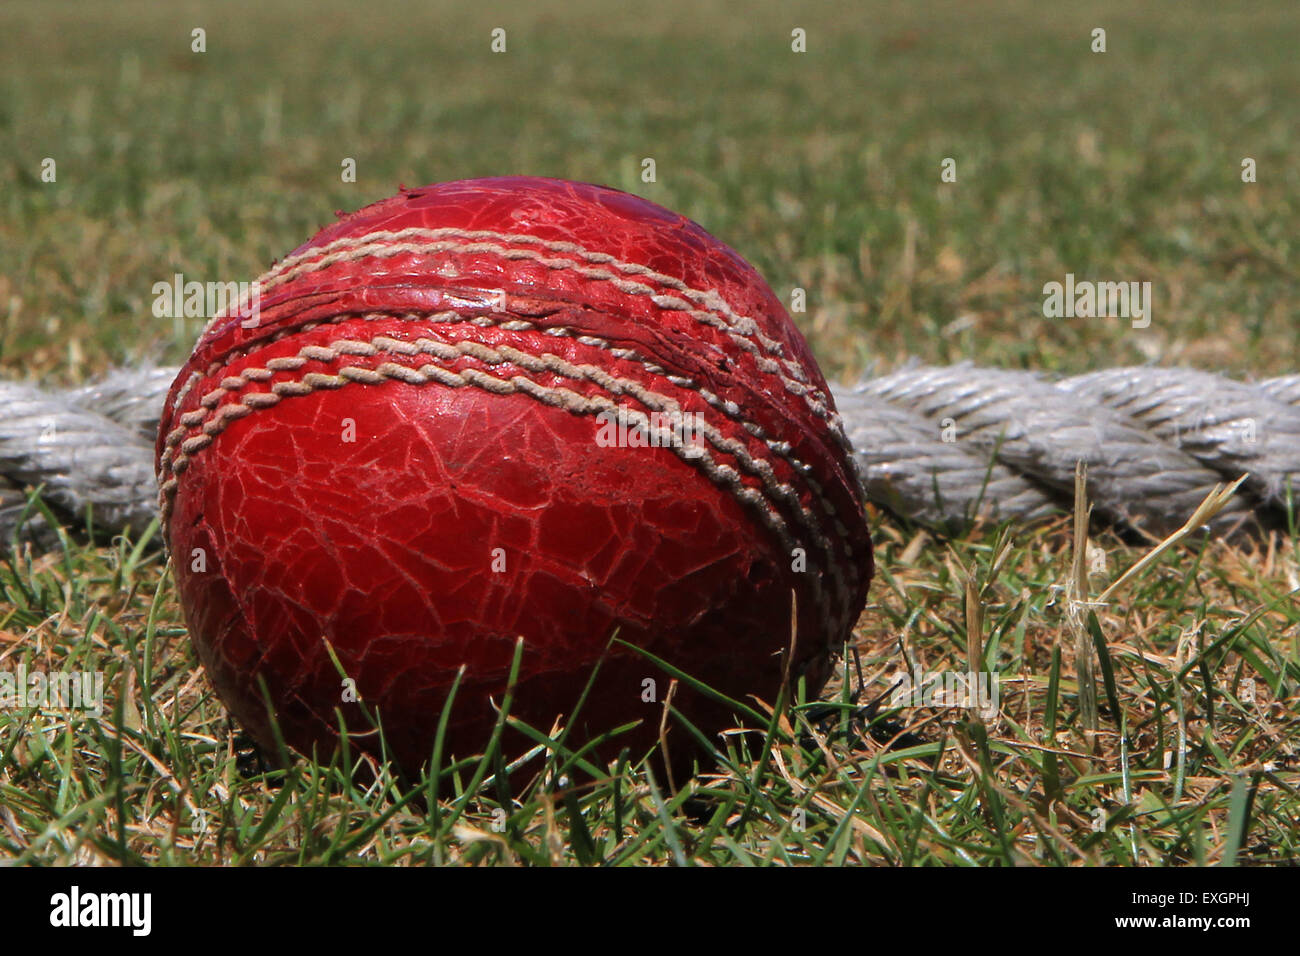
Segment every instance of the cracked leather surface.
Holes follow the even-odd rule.
[[[669,661],[731,697],[775,699],[791,627],[791,591],[799,597],[795,668],[818,690],[862,606],[873,566],[854,465],[803,396],[787,387],[797,371],[808,390],[829,394],[807,346],[765,283],[742,259],[690,221],[635,197],[597,187],[547,180],[507,179],[454,183],[408,191],[339,220],[293,253],[312,265],[265,294],[257,326],[245,329],[238,315],[212,323],[172,388],[160,427],[159,464],[167,479],[167,435],[214,436],[178,474],[166,531],[192,639],[223,701],[264,745],[272,739],[256,678],[266,679],[284,738],[299,751],[333,748],[339,709],[352,732],[367,729],[357,705],[342,703],[342,682],[327,652],[327,640],[367,705],[380,711],[392,755],[411,773],[428,758],[450,683],[465,665],[447,743],[456,756],[475,754],[488,740],[518,635],[526,644],[513,713],[544,731],[571,710],[612,633]],[[710,445],[712,459],[738,476],[729,488],[668,448],[601,448],[594,416],[543,403],[531,394],[388,378],[322,386],[215,426],[211,416],[283,384],[363,372],[388,376],[432,364],[449,374],[476,373],[648,411],[634,396],[568,370],[590,366],[698,413],[746,455]],[[616,744],[645,749],[656,741],[661,705],[642,701],[642,680],[655,678],[661,700],[669,679],[641,655],[615,646],[578,721],[579,737],[640,719],[640,728]],[[649,269],[718,298],[776,350],[741,348],[725,318],[712,325],[667,302],[683,294],[642,275],[609,280],[588,252]],[[349,238],[414,230],[493,234],[492,241],[437,237],[461,247],[348,257],[317,268],[312,251]],[[337,343],[376,341],[468,343],[556,360],[547,370],[469,353],[450,359],[386,350],[338,355]],[[674,704],[709,734],[732,724],[727,710],[681,688]],[[685,733],[670,735],[675,762],[691,754]],[[807,570],[792,571],[791,541],[807,553]],[[294,369],[275,364],[320,348]],[[540,241],[551,264],[526,258]],[[353,742],[378,752],[373,734]],[[790,532],[784,544],[772,530],[773,521]]]

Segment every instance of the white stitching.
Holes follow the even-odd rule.
[[[569,269],[595,281],[607,281],[628,295],[646,295],[660,308],[684,311],[696,320],[726,333],[742,350],[750,353],[760,370],[777,378],[787,390],[803,399],[813,413],[827,421],[837,443],[846,450],[850,449],[839,414],[831,410],[826,393],[807,384],[807,373],[796,361],[785,357],[782,343],[764,336],[753,318],[737,314],[717,291],[692,289],[680,280],[637,264],[622,262],[607,254],[592,251],[573,243],[550,241],[526,234],[510,234],[481,230],[411,228],[394,232],[380,231],[360,236],[342,238],[281,261],[258,280],[261,295],[308,272],[322,270],[340,261],[352,261],[372,256],[382,258],[405,254],[448,252],[489,252],[507,259],[531,259],[551,269]],[[621,279],[604,269],[584,268],[573,260],[549,258],[531,249],[512,249],[501,242],[536,246],[551,251],[574,255],[587,262],[605,264],[624,274],[641,276],[681,293],[692,302],[659,294],[650,286]],[[767,352],[783,359],[781,363],[763,357],[751,337]],[[205,335],[221,320],[229,316],[217,316],[208,324]],[[410,243],[399,241],[410,237],[432,241]],[[782,363],[796,378],[792,379],[782,371]],[[456,237],[464,241],[446,240],[441,237]],[[691,302],[705,308],[692,309]]]

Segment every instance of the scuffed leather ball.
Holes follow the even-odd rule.
[[[761,277],[739,256],[688,219],[620,191],[557,180],[503,177],[413,189],[344,217],[277,264],[258,281],[258,297],[210,323],[168,394],[156,452],[167,536],[192,641],[223,702],[265,747],[272,742],[271,715],[293,748],[327,756],[337,743],[340,715],[357,747],[379,755],[379,742],[331,657],[330,647],[365,706],[380,715],[390,755],[410,775],[429,759],[439,718],[458,670],[465,667],[446,738],[449,753],[469,757],[487,745],[518,637],[525,643],[512,714],[547,732],[557,718],[573,723],[570,745],[634,720],[642,723],[600,754],[653,747],[669,678],[651,660],[610,637],[652,653],[734,699],[776,698],[797,595],[797,644],[790,670],[818,691],[864,603],[873,564],[859,481],[827,386],[800,334]],[[733,725],[731,709],[682,685],[672,703],[708,735]],[[691,756],[693,740],[675,726],[668,740],[675,764]],[[595,664],[609,650],[577,721],[570,716]]]

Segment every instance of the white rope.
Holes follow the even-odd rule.
[[[1300,500],[1300,375],[1249,385],[1195,370],[1146,367],[1121,368],[1053,381],[1034,373],[959,365],[951,367],[915,367],[866,381],[855,388],[833,390],[873,499],[896,512],[930,525],[952,525],[977,514],[992,519],[1031,520],[1071,502],[1075,461],[1087,462],[1090,499],[1099,518],[1162,535],[1177,529],[1216,484],[1250,474],[1243,488],[1214,521],[1218,531],[1251,530],[1280,526],[1290,488]],[[907,416],[905,434],[897,423],[900,411]]]
[[[1217,482],[1250,476],[1215,524],[1222,531],[1279,527],[1291,494],[1300,502],[1300,374],[1249,384],[1195,370],[1142,367],[1113,369],[1057,380],[1029,372],[961,366],[915,367],[832,390],[864,476],[868,499],[892,512],[928,526],[954,531],[976,516],[994,520],[1034,521],[1069,507],[1076,459],[1088,462],[1090,498],[1100,519],[1157,534],[1178,528]],[[156,512],[157,492],[153,469],[154,440],[163,400],[176,368],[121,369],[88,387],[62,392],[0,382],[0,550],[6,548],[26,507],[26,490],[39,485],[50,511],[69,526],[83,527],[88,507],[98,529],[143,531]],[[22,536],[48,546],[52,531],[29,513]]]
[[[0,550],[9,542],[14,524],[28,508],[23,489],[41,486],[43,499],[57,516],[75,526],[83,525],[88,506],[95,525],[110,533],[128,529],[138,534],[146,529],[156,512],[149,499],[156,495],[152,442],[148,436],[148,420],[134,401],[114,406],[89,392],[51,393],[24,384],[0,383],[0,534]],[[165,390],[156,384],[161,375],[155,374],[145,400],[159,410]],[[40,541],[43,522],[37,519],[31,530]],[[118,412],[120,421],[101,413],[100,407]],[[122,423],[135,414],[135,426]]]

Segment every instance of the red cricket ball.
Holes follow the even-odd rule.
[[[609,648],[596,684],[571,730],[571,743],[638,719],[641,726],[615,742],[643,752],[656,742],[667,678],[648,658],[610,640],[613,635],[666,660],[733,699],[776,698],[797,594],[797,644],[790,671],[818,691],[863,606],[873,564],[859,481],[829,390],[801,335],[755,269],[696,224],[647,201],[603,187],[547,179],[499,177],[412,189],[339,219],[261,277],[259,306],[211,322],[168,394],[156,452],[166,532],[192,641],[222,700],[264,746],[273,740],[259,678],[286,741],[301,752],[332,752],[342,716],[357,748],[378,754],[379,744],[331,659],[330,646],[365,705],[380,714],[391,757],[409,774],[428,761],[448,689],[464,664],[446,742],[453,755],[472,756],[489,742],[518,636],[526,642],[512,713],[545,732],[572,712],[598,658]],[[682,685],[672,703],[709,735],[734,724],[731,710]],[[675,728],[668,737],[674,763],[692,751],[691,737]]]

